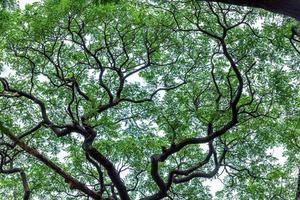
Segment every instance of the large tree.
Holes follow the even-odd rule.
[[[299,123],[299,38],[290,31],[294,21],[270,13],[241,7],[196,1],[153,1],[146,3],[142,1],[120,1],[114,3],[91,1],[48,0],[29,6],[24,10],[1,11],[1,67],[3,72],[0,79],[0,141],[0,190],[3,198],[26,199],[126,199],[211,199],[212,195],[205,179],[220,177],[225,187],[214,196],[220,199],[234,198],[241,199],[292,199],[296,196],[297,182]],[[270,152],[283,148],[285,163],[276,161],[277,157]]]

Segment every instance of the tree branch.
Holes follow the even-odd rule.
[[[205,0],[203,1],[212,2],[218,2],[235,5],[240,6],[244,6],[257,8],[261,8],[272,12],[281,14],[300,20],[300,1],[298,0]]]

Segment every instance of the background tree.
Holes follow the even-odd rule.
[[[51,0],[29,6],[23,11],[17,10],[12,12],[2,11],[1,30],[2,69],[11,71],[12,75],[0,78],[1,129],[1,192],[8,198],[29,198],[29,193],[32,197],[47,199],[161,199],[212,199],[203,179],[221,176],[224,183],[224,189],[216,194],[220,199],[234,197],[240,199],[292,199],[295,195],[297,174],[290,173],[298,167],[297,149],[299,109],[299,77],[298,58],[299,38],[290,31],[294,22],[276,15],[246,8],[195,1],[179,2],[156,2],[146,3],[135,1],[102,4],[91,1],[55,1]],[[276,147],[283,147],[288,159],[284,164],[276,162],[276,157],[269,154]],[[20,175],[6,176],[8,172]],[[23,184],[19,180],[21,175]]]
[[[1,3],[2,8],[7,9],[14,9],[18,7],[18,5],[17,1],[13,0],[2,0]]]

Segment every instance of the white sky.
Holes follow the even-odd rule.
[[[39,1],[40,0],[19,0],[19,4],[21,9],[24,9],[26,4],[28,4]]]

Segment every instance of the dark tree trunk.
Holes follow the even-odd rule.
[[[297,189],[296,196],[296,200],[300,200],[300,167],[298,167],[299,172],[298,173],[298,178]]]
[[[235,5],[252,7],[261,8],[272,12],[281,14],[292,17],[300,21],[300,0],[206,0],[204,1],[215,2],[220,2]]]

